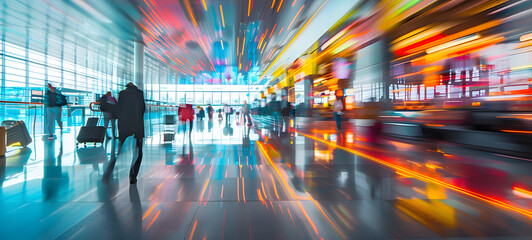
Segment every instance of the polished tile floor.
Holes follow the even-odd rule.
[[[144,157],[137,185],[128,183],[129,166],[134,156],[133,140],[126,142],[123,150],[117,155],[117,141],[109,140],[102,146],[75,147],[75,134],[80,127],[69,128],[56,141],[44,141],[37,137],[29,148],[11,147],[0,168],[0,239],[9,239],[442,239],[532,239],[532,165],[527,159],[468,150],[449,145],[375,138],[367,126],[344,123],[344,130],[338,133],[330,121],[287,120],[284,125],[266,118],[256,117],[254,126],[248,127],[233,121],[229,125],[224,121],[197,121],[190,136],[179,130],[174,141],[164,143],[162,133],[176,128],[155,123],[146,124],[150,135],[144,142]]]

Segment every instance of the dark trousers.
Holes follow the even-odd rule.
[[[136,178],[138,174],[143,156],[143,138],[137,138],[135,137],[136,142],[135,149],[138,149],[138,153],[137,158],[133,160],[130,170],[130,179],[132,178]],[[123,151],[122,150],[123,144],[127,138],[128,137],[125,137],[119,136],[119,152]]]
[[[337,129],[341,129],[341,115],[340,115],[335,112],[336,113],[333,113],[334,118],[336,123],[336,127]]]
[[[253,122],[251,122],[251,118],[249,113],[244,113],[243,117],[244,119],[244,123],[248,122],[246,123],[250,124]]]

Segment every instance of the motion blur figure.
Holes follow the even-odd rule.
[[[143,116],[145,111],[145,103],[143,93],[143,91],[139,89],[131,82],[126,85],[126,89],[119,93],[118,106],[119,114],[118,123],[120,147],[119,152],[120,152],[124,142],[128,137],[133,136],[136,140],[136,149],[138,149],[138,156],[133,162],[130,171],[129,177],[131,185],[137,183],[137,177],[142,159],[143,155],[142,148],[143,150],[143,139],[145,135],[144,130],[144,120]]]
[[[110,122],[111,122],[112,130],[112,135],[111,135],[114,139],[116,136],[116,121],[118,113],[117,112],[117,104],[118,102],[115,97],[113,97],[111,92],[110,91],[105,94],[105,95],[101,97],[98,101],[100,104],[100,109],[103,113],[104,119],[104,126],[107,130],[109,123]],[[106,137],[109,138],[109,135]]]
[[[343,102],[341,97],[337,97],[333,105],[333,114],[336,124],[336,128],[337,130],[341,130],[341,117],[343,114],[343,112],[342,112],[344,108],[343,106]]]
[[[178,113],[181,124],[183,127],[184,132],[186,132],[186,127],[188,121],[189,127],[189,137],[191,137],[191,136],[193,125],[194,116],[195,112],[191,104],[181,104],[178,109]]]
[[[207,111],[209,120],[212,120],[214,112],[214,111],[213,107],[209,104],[208,103]]]
[[[227,104],[225,104],[223,110],[225,114],[226,120],[226,125],[229,124],[230,120],[231,109],[229,105]]]
[[[281,131],[288,131],[289,124],[289,120],[291,108],[287,98],[285,95],[283,95],[281,101],[281,116],[282,122],[281,120],[280,125]]]
[[[280,124],[280,103],[276,98],[276,93],[272,94],[270,103],[268,105],[268,110],[272,117],[273,121],[273,127],[276,128],[276,126]]]
[[[45,112],[45,117],[48,136],[48,140],[53,140],[54,138],[55,126],[54,121],[57,122],[62,132],[63,127],[62,123],[61,118],[62,107],[57,103],[60,94],[58,90],[49,83],[48,82],[47,89],[44,100]]]
[[[242,108],[242,112],[244,121],[245,124],[247,121],[247,125],[250,126],[252,125],[250,114],[250,107],[246,100],[245,100]]]

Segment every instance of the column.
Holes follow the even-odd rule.
[[[144,89],[144,83],[143,85],[144,79],[143,75],[144,69],[144,44],[140,42],[135,41],[134,44],[134,72],[135,70],[134,77],[134,82],[137,87],[142,90]]]

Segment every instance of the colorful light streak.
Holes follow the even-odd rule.
[[[251,0],[248,0],[248,7],[247,16],[249,17],[250,16],[251,4]]]
[[[392,169],[399,173],[403,173],[407,176],[415,178],[428,183],[432,183],[446,188],[465,195],[478,200],[483,201],[501,208],[517,212],[524,215],[528,217],[532,217],[532,211],[520,208],[492,197],[481,194],[437,179],[426,175],[392,163],[385,160],[381,158],[370,155],[347,147],[341,146],[335,143],[325,140],[323,140],[317,137],[300,132],[296,130],[292,129],[291,131],[297,132],[299,134],[306,137],[322,143],[331,147],[333,147],[352,153],[356,155],[373,161],[384,166]]]
[[[532,40],[532,33],[527,34],[523,35],[518,39],[522,42],[523,42],[527,41]]]
[[[224,28],[225,28],[225,23],[223,9],[221,4],[218,6],[220,7],[220,11],[222,23]]]
[[[288,182],[278,167],[274,164],[272,159],[265,148],[265,144],[261,142],[257,141],[256,142],[263,155],[267,160],[267,161],[273,168],[277,174],[276,176],[279,177],[281,183],[285,190],[295,199],[309,200],[313,202],[313,203],[320,211],[323,215],[328,221],[330,225],[334,227],[336,231],[340,234],[343,239],[347,239],[344,235],[332,220],[328,216],[321,207],[319,203],[309,194],[305,192],[305,196],[297,196],[292,188],[290,187]],[[296,203],[318,237],[319,237],[319,233],[315,224],[299,201],[294,201]],[[272,179],[273,182],[273,176]]]
[[[291,27],[297,17],[298,17],[305,5],[304,3],[300,8],[299,10],[294,17],[288,27],[287,30],[288,31]]]
[[[428,54],[443,50],[455,46],[472,41],[480,38],[480,37],[477,33],[476,35],[459,39],[442,44],[428,49],[426,51]]]
[[[278,13],[283,3],[283,0],[280,0],[278,7],[276,12]]]
[[[278,61],[281,56],[295,40],[314,18],[321,10],[329,0],[325,0],[323,3],[307,21],[299,30],[293,37],[286,45],[284,48],[270,64],[265,70],[261,76],[260,75],[260,79],[263,79],[265,75],[272,66]]]
[[[209,10],[207,8],[207,6],[205,0],[202,0],[203,6],[205,11]]]

